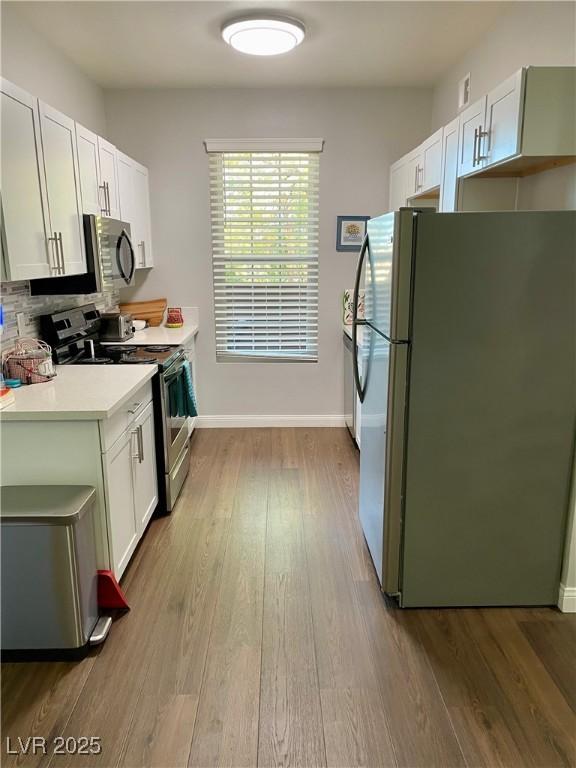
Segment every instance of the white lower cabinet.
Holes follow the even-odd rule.
[[[157,505],[158,497],[153,404],[150,389],[135,395],[134,401],[108,424],[103,423],[104,448],[110,435],[117,435],[119,424],[124,426],[115,441],[102,455],[109,536],[109,546],[114,573],[117,578],[121,577]]]
[[[127,431],[119,439],[111,449],[103,455],[104,475],[109,526],[109,538],[112,560],[113,570],[117,578],[121,576],[136,546],[138,539],[135,512],[134,485],[132,477],[133,455],[133,441],[131,432]]]
[[[96,489],[95,531],[98,569],[112,570],[118,580],[122,575],[157,505],[158,495],[154,422],[151,380],[138,387],[135,393],[108,418],[27,420],[2,420],[0,432],[0,448],[2,455],[0,466],[0,485],[90,485]]]
[[[139,537],[142,535],[156,507],[158,500],[154,422],[153,406],[150,402],[135,420],[132,430],[132,436],[135,449],[132,454],[132,476],[134,491],[134,503],[136,526],[136,530]]]

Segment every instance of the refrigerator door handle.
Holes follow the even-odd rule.
[[[363,389],[360,377],[358,363],[357,326],[365,324],[365,320],[359,320],[357,316],[358,310],[360,283],[364,261],[369,245],[369,241],[368,234],[365,235],[360,251],[357,268],[355,282],[353,300],[352,340],[353,367],[354,377],[358,394],[361,404],[364,400],[365,394],[365,386]]]

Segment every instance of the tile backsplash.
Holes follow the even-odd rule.
[[[5,350],[19,336],[17,320],[17,314],[24,313],[24,326],[22,335],[27,336],[37,337],[39,333],[39,316],[57,310],[93,302],[99,310],[103,311],[117,308],[119,300],[119,294],[115,291],[107,293],[97,293],[85,295],[43,296],[30,296],[29,281],[0,283],[1,302],[3,307],[4,323],[2,338],[2,346]]]

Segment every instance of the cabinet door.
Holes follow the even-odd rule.
[[[133,162],[129,157],[117,151],[118,196],[119,208],[119,218],[131,225],[131,238],[134,248],[136,247],[135,241],[137,228],[135,210],[134,189],[133,176],[134,178]]]
[[[441,181],[442,159],[442,143],[443,129],[439,129],[421,145],[422,166],[420,183],[421,185],[421,192],[426,192],[439,186]]]
[[[138,539],[135,515],[132,471],[133,467],[133,450],[134,442],[132,433],[128,430],[119,439],[110,450],[104,454],[104,464],[106,491],[106,503],[108,518],[109,542],[115,577],[120,578],[136,546]]]
[[[407,198],[409,199],[421,193],[423,189],[422,181],[423,171],[422,156],[419,149],[409,155],[406,167],[406,179],[407,189],[406,187]]]
[[[101,137],[98,137],[98,142],[100,169],[100,173],[102,189],[104,210],[103,215],[116,219],[120,219],[120,213],[118,199],[117,151],[114,145],[111,144]]]
[[[98,149],[98,136],[76,122],[76,134],[81,197],[83,214],[102,215],[102,205],[100,183],[100,169]]]
[[[137,236],[134,241],[134,246],[136,253],[136,259],[137,267],[144,267],[148,268],[153,266],[153,256],[151,238],[151,223],[149,189],[149,175],[146,167],[134,162],[133,167],[134,174],[133,178],[134,186],[134,195],[137,226]]]
[[[487,97],[486,118],[486,133],[481,142],[479,153],[483,158],[485,167],[499,162],[520,153],[521,118],[523,71],[520,70],[489,93]]]
[[[75,125],[73,120],[39,101],[39,110],[48,203],[52,233],[57,239],[57,248],[61,274],[70,275],[85,273],[87,269],[82,224],[82,209],[77,159]]]
[[[458,161],[459,118],[457,118],[443,128],[442,153],[440,195],[440,212],[453,212],[457,209]]]
[[[153,404],[150,403],[136,421],[133,427],[133,438],[135,445],[133,456],[133,470],[134,500],[137,535],[141,537],[151,516],[155,510],[158,500],[158,495]]]
[[[485,96],[470,106],[460,114],[458,176],[464,176],[480,169],[483,165],[483,160],[478,161],[478,152],[479,134],[485,124],[486,102],[486,96]]]
[[[45,190],[45,182],[36,99],[7,81],[2,80],[1,106],[2,121],[1,140],[1,193],[3,217],[3,259],[5,279],[13,281],[54,276],[58,271],[54,253],[47,240],[47,233],[50,228]]]
[[[391,166],[390,173],[389,210],[394,211],[406,205],[406,163],[402,161],[401,165],[397,163]]]

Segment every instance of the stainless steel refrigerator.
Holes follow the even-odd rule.
[[[573,461],[576,411],[576,212],[440,213],[405,208],[370,220],[360,255],[356,280],[356,294],[364,276],[366,296],[365,320],[353,320],[355,375],[362,400],[359,517],[383,591],[398,597],[401,606],[545,605],[557,603]],[[358,345],[358,329],[362,325],[362,345]],[[362,377],[355,362],[361,357]]]

